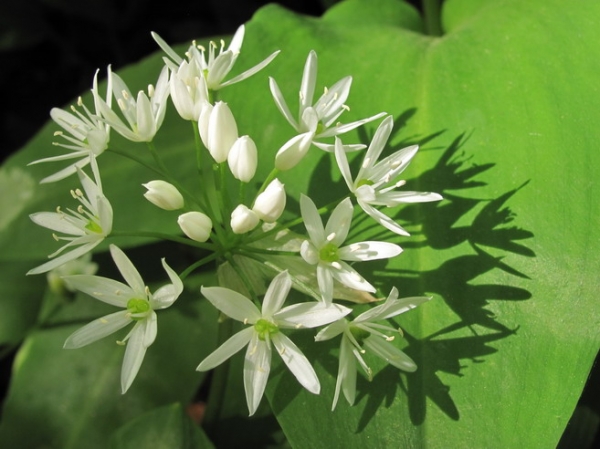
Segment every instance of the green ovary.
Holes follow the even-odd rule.
[[[101,226],[94,221],[92,220],[91,219],[85,227],[87,229],[95,233],[101,234],[103,231],[101,227]]]
[[[128,300],[127,305],[127,311],[133,315],[144,314],[150,310],[150,303],[145,299],[133,298]],[[145,318],[145,316],[139,317],[132,316],[131,318],[134,320],[140,320]]]
[[[339,260],[338,249],[336,245],[332,243],[328,243],[319,250],[319,256],[320,260],[328,262],[334,262]]]
[[[357,184],[357,188],[362,187],[360,186],[366,185],[370,186],[374,185],[374,182],[368,179],[361,179]]]
[[[357,327],[351,326],[350,326],[349,330],[352,335],[361,346],[363,345],[365,339],[371,335],[369,332]]]
[[[258,334],[258,338],[263,341],[267,340],[266,339],[267,335],[271,335],[279,332],[279,328],[273,323],[263,319],[259,319],[254,325],[254,328]]]

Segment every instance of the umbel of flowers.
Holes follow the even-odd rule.
[[[57,145],[69,152],[32,162],[71,162],[41,182],[53,182],[67,178],[73,185],[72,206],[30,215],[33,222],[54,231],[53,238],[67,242],[28,274],[48,273],[55,285],[59,276],[67,287],[119,308],[117,312],[101,317],[71,334],[64,348],[78,348],[130,327],[118,343],[126,346],[121,376],[123,394],[132,384],[157,333],[160,310],[176,304],[189,274],[209,264],[216,266],[219,286],[203,286],[197,297],[208,300],[225,318],[243,322],[244,329],[222,340],[218,348],[198,364],[198,371],[211,370],[245,347],[244,382],[250,415],[256,411],[265,390],[274,348],[301,385],[313,394],[320,394],[320,383],[310,361],[288,335],[317,328],[316,341],[340,339],[339,370],[332,403],[335,408],[341,391],[351,405],[355,397],[357,364],[370,379],[369,353],[402,370],[415,371],[416,364],[392,342],[396,329],[381,323],[429,300],[427,296],[400,299],[394,286],[385,302],[353,317],[353,303],[374,303],[378,296],[374,281],[360,274],[363,262],[398,257],[403,250],[397,244],[384,241],[354,241],[349,238],[354,214],[365,214],[392,233],[408,237],[408,232],[384,212],[401,204],[441,200],[439,194],[401,190],[404,181],[397,179],[419,149],[415,145],[381,157],[393,127],[393,118],[382,112],[346,124],[343,119],[352,82],[350,75],[341,79],[315,100],[317,85],[317,53],[309,52],[300,82],[298,118],[293,115],[276,81],[271,77],[268,84],[276,106],[291,126],[290,138],[282,143],[273,161],[260,156],[260,144],[240,129],[229,103],[217,100],[221,90],[253,75],[271,63],[279,51],[233,78],[228,77],[242,48],[245,29],[241,25],[228,46],[211,42],[207,48],[193,43],[182,57],[156,34],[151,34],[166,55],[156,83],[135,94],[109,66],[106,94],[99,91],[96,73],[92,88],[94,107],[89,109],[81,100],[69,111],[54,108],[50,115],[64,131],[56,131]],[[144,197],[160,210],[177,211],[180,234],[113,229],[113,209],[103,190],[98,160],[106,150],[140,161],[133,153],[110,148],[110,132],[117,132],[129,141],[145,143],[154,161],[150,168],[159,178],[146,180]],[[106,239],[125,234],[159,238],[200,249],[197,261],[178,274],[162,259],[168,282],[152,293],[124,252],[112,243],[109,252],[126,283],[90,274],[86,262],[78,262]],[[318,204],[304,193],[294,200],[301,205],[299,216],[289,210],[285,186],[286,172],[299,165],[309,150],[333,158],[348,189],[348,193],[329,205]],[[167,170],[153,142],[163,123],[169,97],[182,120],[190,121],[196,145],[189,155],[190,164],[196,164],[202,187],[194,192],[183,187],[177,174]],[[343,142],[345,132],[383,118],[367,148],[364,144]],[[347,153],[363,152],[359,173],[352,174]],[[255,179],[258,164],[274,167],[265,179]],[[302,302],[289,301],[288,295],[292,287],[305,296]],[[237,195],[230,196],[234,184],[239,187]],[[79,184],[68,177],[76,173]]]

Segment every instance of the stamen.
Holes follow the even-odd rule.
[[[63,134],[63,132],[61,131],[55,131],[53,134],[53,136],[62,136]]]
[[[326,239],[326,240],[330,242],[335,238],[336,234],[337,233],[333,232],[327,236]]]
[[[328,88],[326,87],[324,87],[324,94],[325,96],[328,92]]]
[[[248,318],[244,318],[243,323],[245,325],[249,324],[248,323]]]
[[[118,340],[117,339],[116,344],[120,346],[124,346],[127,344],[125,343],[127,342]]]
[[[100,318],[99,322],[100,321],[103,324],[108,324],[109,321],[104,318]]]
[[[406,184],[406,180],[400,180],[402,181],[398,181],[395,185],[395,187],[401,187],[405,185]]]
[[[298,322],[295,326],[296,329],[300,329],[304,327],[303,324],[299,323]]]
[[[366,168],[370,163],[370,159],[371,159],[370,157],[366,157],[363,162],[362,167],[362,168]]]
[[[336,261],[335,261],[331,263],[332,266],[337,269],[340,270],[342,269],[342,267],[340,263]]]
[[[77,100],[77,105],[81,107],[83,106],[83,103],[82,98],[80,95]]]
[[[286,350],[286,349],[284,346],[279,352],[279,354],[283,356],[285,354]]]
[[[81,213],[79,214],[84,214],[85,212],[85,211],[82,205],[79,205],[77,209],[77,212]]]
[[[201,52],[205,52],[206,51],[205,47],[201,45],[197,45],[197,47]]]
[[[129,98],[129,94],[126,90],[122,90],[122,92],[121,93],[124,100],[128,100]]]
[[[150,290],[148,286],[145,286],[145,292],[148,297],[150,296]]]
[[[117,103],[119,107],[122,111],[125,111],[127,108],[122,98],[118,98],[120,99],[117,99]]]
[[[390,162],[389,165],[392,170],[394,170],[399,167],[402,163],[401,159],[400,161],[396,160],[397,161]]]
[[[57,241],[58,241],[60,240],[58,236],[56,235],[58,234],[52,233],[52,237]]]
[[[155,92],[154,86],[151,84],[149,84],[148,87],[148,95],[151,99],[154,95],[154,91]]]
[[[340,107],[343,109],[347,111],[350,111],[350,107],[344,104]]]

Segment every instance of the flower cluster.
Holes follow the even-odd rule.
[[[227,319],[237,320],[247,327],[229,337],[196,367],[199,371],[211,370],[245,347],[244,382],[249,413],[257,411],[268,379],[273,346],[298,382],[311,393],[320,394],[320,382],[311,362],[286,334],[321,327],[314,340],[323,341],[341,336],[338,377],[333,402],[334,409],[341,391],[351,405],[355,400],[357,362],[371,379],[373,373],[363,355],[369,352],[404,371],[415,371],[416,364],[391,342],[394,328],[377,323],[394,317],[430,299],[426,297],[399,298],[395,286],[383,305],[370,305],[380,297],[377,280],[367,280],[360,272],[360,263],[397,257],[403,252],[399,245],[386,241],[356,241],[350,238],[354,214],[365,214],[395,234],[407,236],[409,232],[382,210],[403,204],[441,200],[437,193],[404,191],[399,176],[419,149],[414,145],[381,158],[392,130],[393,118],[382,112],[344,124],[338,121],[347,110],[352,78],[343,77],[314,101],[317,84],[317,54],[311,50],[305,64],[300,87],[298,118],[293,116],[275,79],[268,79],[275,105],[296,133],[283,142],[273,158],[264,158],[259,141],[248,135],[221,93],[227,86],[244,80],[268,66],[280,52],[276,51],[255,66],[227,80],[241,50],[245,29],[242,25],[228,47],[211,42],[207,49],[193,42],[182,58],[156,33],[151,34],[166,55],[156,84],[134,95],[121,77],[108,68],[106,97],[100,95],[96,73],[92,89],[94,112],[87,108],[80,99],[71,112],[53,108],[50,116],[69,134],[55,133],[68,142],[56,144],[71,151],[67,154],[41,159],[32,163],[79,159],[41,182],[54,182],[77,173],[81,187],[70,191],[79,204],[77,208],[32,214],[33,222],[56,232],[55,239],[69,242],[51,255],[49,260],[27,274],[52,273],[70,287],[122,310],[98,319],[75,332],[65,341],[65,348],[79,348],[133,324],[131,330],[118,343],[127,345],[120,379],[123,393],[130,387],[157,332],[157,311],[171,306],[184,290],[186,276],[205,266],[216,268],[220,286],[203,286],[200,293]],[[113,229],[113,210],[103,191],[97,159],[111,149],[109,136],[112,129],[130,142],[145,143],[155,164],[143,164],[161,177],[143,183],[145,199],[161,210],[175,212],[181,234]],[[162,260],[169,283],[152,293],[123,251],[111,243],[110,254],[127,284],[85,272],[76,275],[67,265],[80,266],[75,262],[114,235],[143,236],[178,242],[199,253],[197,261],[178,274]],[[348,192],[332,204],[319,205],[303,192],[290,203],[300,205],[299,215],[288,205],[284,173],[298,166],[311,147],[335,161]],[[165,165],[153,142],[164,121],[169,97],[181,119],[191,122],[196,146],[188,162],[196,164],[203,188],[191,192]],[[363,143],[344,143],[341,136],[356,128],[382,118],[355,177],[351,173],[348,154],[366,149]],[[371,308],[352,319],[352,302],[367,304]],[[274,167],[266,178],[255,181],[258,165]],[[288,299],[292,287],[305,297],[304,303]],[[133,154],[114,150],[119,154],[140,161]],[[92,176],[83,171],[89,165]]]

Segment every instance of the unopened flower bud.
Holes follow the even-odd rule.
[[[178,223],[183,232],[191,239],[200,242],[206,242],[210,235],[212,227],[212,221],[208,216],[200,212],[192,211],[193,212],[188,212],[179,216]]]
[[[142,185],[149,190],[144,194],[145,198],[158,207],[167,210],[174,210],[181,209],[184,205],[184,199],[176,187],[169,183],[161,180],[154,180]]]
[[[278,179],[274,179],[261,194],[257,197],[252,210],[264,221],[268,223],[275,222],[282,214],[286,204],[286,196],[283,184]]]
[[[234,233],[239,234],[243,234],[249,232],[257,226],[259,222],[259,218],[257,214],[246,206],[240,203],[234,210],[231,215],[231,227]]]
[[[218,102],[210,109],[204,108],[200,115],[199,126],[201,138],[203,142],[216,162],[219,163],[226,161],[231,148],[239,136],[235,119],[230,109],[226,103],[222,102]]]
[[[249,182],[255,174],[257,166],[257,148],[253,140],[248,136],[242,136],[236,140],[229,153],[227,160],[231,171],[234,177],[244,182]]]

